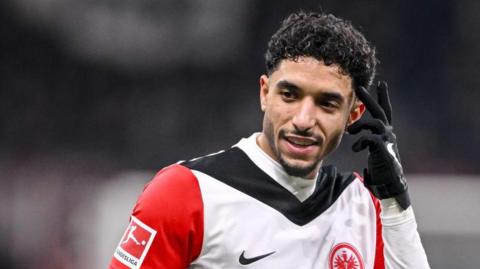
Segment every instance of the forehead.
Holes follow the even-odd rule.
[[[281,60],[277,69],[270,76],[271,80],[275,83],[279,81],[286,80],[294,84],[303,90],[310,91],[323,91],[327,90],[331,91],[335,91],[346,97],[351,95],[353,93],[352,78],[348,75],[343,73],[340,67],[334,64],[330,65],[325,65],[323,61],[320,61],[312,57],[300,57],[296,60],[290,59]]]

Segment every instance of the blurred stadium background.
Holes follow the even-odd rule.
[[[420,231],[432,268],[480,268],[480,169],[478,151],[480,144],[479,68],[480,58],[480,2],[471,0],[443,1],[304,1],[203,0],[1,0],[0,8],[0,268],[105,268],[128,221],[128,215],[144,184],[163,166],[228,147],[240,138],[260,129],[261,115],[258,104],[258,77],[263,71],[263,55],[268,39],[286,14],[297,9],[322,9],[348,19],[361,28],[377,49],[380,61],[378,77],[389,82],[393,100],[395,125],[400,141],[400,150],[410,184]],[[347,137],[336,154],[328,160],[343,169],[361,169],[365,164],[365,155],[350,153],[351,138]]]

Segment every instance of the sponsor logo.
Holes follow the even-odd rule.
[[[347,243],[340,243],[335,245],[330,252],[329,257],[329,269],[364,269],[364,264],[361,256],[357,249],[353,246]]]
[[[266,257],[271,255],[275,253],[275,251],[265,254],[249,258],[245,257],[245,251],[243,251],[240,256],[239,259],[239,263],[243,265],[247,265],[255,262],[261,259],[266,258]]]
[[[116,249],[114,253],[114,257],[128,267],[134,269],[140,268],[141,265],[152,243],[154,237],[156,233],[156,231],[138,219],[132,216],[131,220]]]

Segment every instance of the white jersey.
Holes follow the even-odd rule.
[[[315,181],[288,176],[278,163],[268,157],[255,143],[255,135],[225,151],[168,167],[160,171],[147,186],[137,202],[131,221],[115,252],[110,268],[202,268],[215,269],[224,268],[349,269],[378,268],[428,268],[424,251],[418,236],[412,210],[399,211],[394,202],[384,213],[393,212],[386,216],[382,215],[387,223],[382,226],[380,202],[371,195],[358,175],[351,173],[340,173],[332,166],[322,167]]]

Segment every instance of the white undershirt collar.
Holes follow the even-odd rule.
[[[288,175],[279,163],[271,158],[267,153],[263,151],[257,143],[257,138],[260,133],[255,133],[247,138],[243,138],[236,144],[233,146],[239,148],[246,153],[249,158],[263,171],[276,181],[278,183],[297,197],[302,202],[308,198],[315,190],[316,183],[316,179],[307,179]]]

